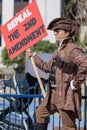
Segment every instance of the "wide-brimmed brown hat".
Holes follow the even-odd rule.
[[[60,29],[65,30],[69,32],[70,32],[71,36],[72,35],[76,33],[78,33],[79,28],[76,22],[76,21],[66,18],[56,18],[52,20],[49,24],[47,28],[47,29],[55,31],[56,30]]]

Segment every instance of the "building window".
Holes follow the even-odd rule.
[[[15,0],[15,2],[20,2],[20,0]]]
[[[0,36],[0,47],[1,45],[1,34]]]
[[[24,2],[29,2],[29,0],[20,0]]]
[[[15,2],[28,2],[30,0],[15,0]]]
[[[0,26],[2,23],[2,15],[0,13]]]

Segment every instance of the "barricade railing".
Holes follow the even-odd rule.
[[[38,86],[38,82],[37,81],[33,87],[26,83],[26,80],[22,80],[18,81],[14,90],[13,84],[7,80],[2,80],[0,82],[4,82],[3,83],[0,89],[0,130],[36,130],[36,109],[43,99],[43,97]],[[86,130],[87,128],[87,102],[86,89],[86,85],[85,87],[85,92],[84,96],[82,96],[83,101],[82,110],[82,121],[76,121],[77,127],[78,125],[78,130]],[[62,125],[60,116],[56,113],[54,115],[50,116],[50,123],[48,125],[48,130],[62,130]],[[45,82],[44,80],[42,81],[45,87],[47,87]],[[38,87],[38,91],[37,89]]]

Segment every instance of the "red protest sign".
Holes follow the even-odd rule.
[[[32,46],[47,35],[47,31],[44,24],[39,10],[37,5],[36,1],[34,1],[31,3],[22,10],[15,16],[6,23],[1,27],[1,32],[5,41],[7,50],[9,55],[10,59],[14,59],[16,57],[28,48]]]

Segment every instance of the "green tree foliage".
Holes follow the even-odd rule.
[[[8,53],[6,47],[4,47],[2,51],[2,63],[8,67],[9,66],[14,65],[12,66],[17,65],[17,67],[15,67],[16,72],[22,72],[20,73],[24,72],[25,68],[25,65],[26,53],[24,52],[14,59],[12,60],[11,61],[8,55]],[[31,48],[32,50],[38,53],[52,53],[55,49],[56,51],[56,47],[55,44],[51,43],[48,41],[40,41],[32,47]]]
[[[87,37],[86,39],[87,35],[87,0],[64,0],[65,5],[64,8],[64,13],[66,13],[62,15],[65,17],[66,17],[76,20],[79,26],[79,32],[77,36],[77,43],[82,47],[87,48]]]
[[[76,3],[77,4],[76,0],[69,0],[67,1],[65,0],[65,15],[70,18],[73,19],[75,19],[76,14],[77,10],[76,5],[77,7]]]
[[[18,72],[24,72],[25,64],[25,52],[21,54],[17,57],[15,59],[11,60],[10,59],[8,55],[8,53],[6,47],[4,47],[2,51],[2,63],[7,66],[7,67],[12,65],[14,66],[14,69]],[[18,66],[15,66],[13,65],[17,65]]]
[[[87,27],[87,3],[86,5],[87,1],[85,0],[64,0],[65,2],[64,10],[66,10],[64,12],[66,13],[64,14],[65,16],[70,18],[76,20],[79,26],[84,25],[86,25]]]
[[[82,42],[81,42],[78,40],[77,44],[81,47],[82,47],[85,53],[87,53],[87,38],[86,36]]]
[[[53,50],[54,52],[57,48],[55,44],[51,43],[48,41],[40,41],[32,47],[32,50],[38,53],[53,53]]]

